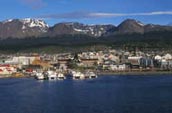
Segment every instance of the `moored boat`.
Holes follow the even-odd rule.
[[[63,73],[59,73],[58,72],[57,77],[59,80],[63,80],[66,79],[66,78]]]
[[[89,72],[90,76],[90,78],[97,78],[97,74],[96,74],[93,72]]]
[[[48,75],[48,80],[57,80],[58,79],[57,74],[55,71],[47,71]]]
[[[38,80],[44,80],[45,78],[43,73],[41,72],[37,72],[35,78]]]
[[[73,80],[74,79],[85,79],[85,77],[83,73],[79,72],[72,71]]]
[[[88,71],[85,73],[85,77],[88,78],[97,78],[97,74],[93,73],[95,72]]]

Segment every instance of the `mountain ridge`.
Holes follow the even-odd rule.
[[[131,19],[127,19],[122,22],[117,26],[111,24],[103,25],[91,25],[75,22],[64,22],[58,23],[53,26],[50,27],[45,21],[39,19],[35,19],[27,18],[25,19],[11,19],[0,22],[0,39],[3,40],[8,38],[17,39],[24,39],[30,37],[38,38],[45,37],[57,37],[60,35],[86,35],[90,36],[94,38],[100,38],[103,36],[115,35],[122,34],[131,34],[135,33],[142,34],[149,32],[160,31],[172,31],[172,26],[165,25],[145,24],[137,20]]]

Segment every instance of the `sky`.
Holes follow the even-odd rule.
[[[112,24],[117,25],[119,24],[126,19],[130,18],[131,19],[135,19],[140,21],[146,24],[148,23],[166,25],[170,23],[172,23],[172,0],[0,0],[0,21],[2,21],[8,19],[13,19],[32,18],[36,18],[45,20],[48,24],[52,26],[53,25],[60,22],[80,22],[86,24]]]

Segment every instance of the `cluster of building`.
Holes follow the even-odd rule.
[[[70,53],[48,54],[33,54],[11,55],[1,55],[0,58],[0,73],[1,75],[6,74],[11,74],[20,71],[28,73],[33,71],[37,69],[41,69],[45,70],[52,69],[58,69],[64,71],[66,71],[72,68],[77,69],[90,69],[94,70],[111,71],[125,71],[146,70],[172,70],[172,55],[169,53],[164,53],[160,54],[153,52],[143,52],[139,51],[133,52],[118,50],[108,50],[104,51],[83,52],[72,54],[74,53]]]

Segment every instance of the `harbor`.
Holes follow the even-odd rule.
[[[146,52],[137,50],[133,51],[130,51],[118,49],[109,49],[102,51],[90,51],[74,53],[60,53],[48,54],[28,53],[6,54],[0,55],[0,78],[7,77],[14,77],[18,78],[23,77],[34,77],[38,79],[65,79],[67,75],[73,76],[73,79],[78,79],[95,78],[99,75],[106,74],[132,74],[136,73],[145,74],[172,73],[172,56],[171,52],[147,51]]]
[[[97,74],[93,72],[88,71],[85,73],[84,73],[77,71],[70,70],[70,72],[65,74],[61,72],[53,71],[36,72],[35,72],[31,74],[34,78],[35,76],[35,79],[40,80],[63,80],[69,77],[71,77],[76,80],[90,79],[97,78]]]

